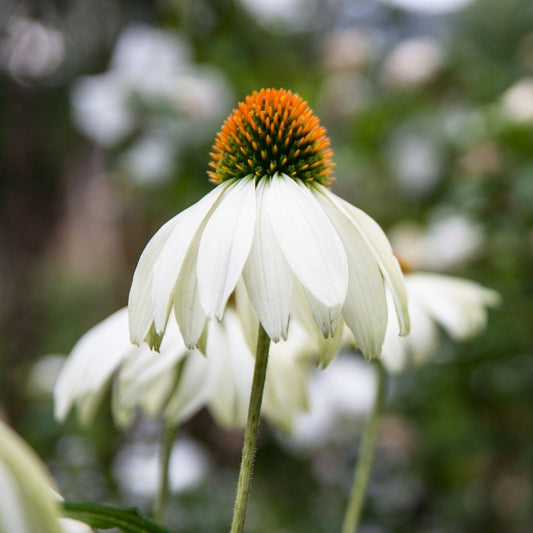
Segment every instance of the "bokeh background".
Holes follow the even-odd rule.
[[[147,240],[163,222],[210,190],[206,174],[211,144],[225,116],[247,93],[263,87],[284,87],[304,96],[329,131],[336,160],[334,191],[369,213],[386,229],[397,251],[419,269],[444,272],[475,280],[500,292],[503,303],[491,313],[487,330],[473,340],[456,345],[443,336],[432,362],[391,378],[361,532],[488,532],[525,533],[533,530],[533,14],[531,0],[157,0],[1,1],[0,8],[0,413],[34,448],[50,468],[65,498],[149,507],[159,423],[140,420],[129,432],[114,429],[105,400],[93,428],[81,428],[73,415],[63,426],[54,421],[51,391],[63,358],[86,330],[126,303],[132,272]],[[355,459],[357,442],[338,439],[304,453],[288,449],[268,426],[263,427],[250,509],[250,531],[321,532],[338,530]],[[191,445],[180,464],[166,522],[178,532],[225,531],[230,520],[242,434],[217,428],[207,413],[200,413],[182,431]],[[354,379],[354,397],[365,385]],[[345,423],[357,429],[355,418]]]

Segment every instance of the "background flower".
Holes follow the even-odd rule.
[[[386,333],[382,354],[382,359],[387,369],[392,372],[402,371],[409,363],[419,364],[426,361],[437,348],[440,327],[453,339],[457,341],[465,340],[481,332],[487,326],[488,309],[500,304],[500,297],[498,293],[470,280],[433,273],[409,273],[404,276],[409,300],[409,311],[411,319],[411,331],[408,337],[399,337],[392,322]]]
[[[146,345],[139,347],[129,341],[127,322],[127,309],[123,308],[95,326],[80,338],[67,358],[58,376],[54,392],[56,418],[64,421],[71,409],[76,407],[79,420],[86,426],[94,422],[97,410],[110,388],[112,393],[111,405],[114,421],[121,429],[132,425],[138,410],[151,419],[162,416],[172,425],[183,424],[206,405],[217,423],[225,427],[245,427],[253,370],[253,356],[239,318],[233,310],[227,310],[223,323],[210,321],[204,355],[197,350],[187,350],[175,324],[169,326],[159,353],[150,350]],[[304,333],[294,325],[295,335],[290,341],[280,343],[272,352],[267,378],[264,408],[264,414],[279,427],[285,430],[291,427],[294,414],[306,408],[307,377],[310,367],[310,341]]]

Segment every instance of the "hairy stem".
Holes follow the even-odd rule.
[[[258,433],[262,400],[267,368],[270,340],[263,327],[259,325],[255,364],[247,421],[245,432],[240,471],[231,527],[231,533],[242,533],[244,529],[248,499],[249,495]]]

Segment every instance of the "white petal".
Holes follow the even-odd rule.
[[[305,351],[308,340],[305,335],[303,340],[293,333],[292,324],[288,341],[271,344],[267,369],[263,402],[263,414],[284,431],[291,431],[293,419],[296,414],[308,409],[307,395],[309,370],[313,367],[305,358],[301,357],[302,349]]]
[[[221,320],[228,299],[242,273],[243,268],[249,254],[255,229],[255,181],[245,178],[232,183],[224,192],[219,203],[207,222],[203,231],[199,246],[196,270],[198,278],[198,294],[204,310],[209,317],[215,316]]]
[[[405,276],[409,292],[414,305],[419,305],[455,339],[460,340],[473,336],[485,327],[487,319],[487,308],[499,304],[499,295],[494,291],[486,288],[470,280],[437,274],[418,273]]]
[[[406,335],[409,331],[409,319],[406,294],[402,272],[397,260],[394,256],[389,242],[383,231],[377,223],[368,215],[359,209],[335,195],[323,187],[319,189],[336,204],[354,223],[362,236],[369,245],[374,254],[379,265],[383,276],[391,292],[396,310],[400,329],[400,335]]]
[[[188,354],[183,364],[177,385],[169,400],[164,413],[165,418],[170,422],[174,424],[179,424],[184,422],[190,418],[200,410],[206,404],[210,390],[208,376],[208,370],[209,364],[207,360],[197,349]]]
[[[375,255],[352,220],[339,210],[335,204],[325,195],[316,194],[318,199],[333,223],[336,230],[343,242],[347,254],[349,273],[349,283],[347,295],[342,312],[345,322],[354,335],[358,346],[367,359],[375,358],[380,355],[387,323],[387,304],[383,279]]]
[[[257,199],[256,225],[254,238],[248,259],[243,270],[243,275],[248,295],[260,321],[270,338],[276,342],[281,338],[286,339],[288,326],[292,287],[293,275],[277,243],[264,202],[265,189],[269,188],[271,180],[263,179],[258,183],[256,191]]]
[[[5,533],[31,533],[35,532],[60,533],[59,520],[59,510],[53,495],[51,478],[35,452],[12,430],[5,423],[0,420],[0,495],[0,532]]]
[[[290,332],[301,329],[314,345],[313,351],[313,355],[323,367],[328,366],[342,344],[343,338],[342,332],[343,328],[343,323],[342,316],[335,322],[336,328],[335,335],[325,338],[323,332],[317,326],[316,321],[320,322],[320,312],[324,313],[324,306],[322,306],[322,311],[318,310],[319,302],[296,281],[294,285],[291,312]],[[316,319],[313,315],[318,315]],[[315,305],[315,309],[311,308]]]
[[[204,328],[207,317],[201,305],[198,295],[198,284],[196,270],[198,251],[198,247],[202,233],[200,228],[192,242],[187,254],[183,262],[182,268],[174,289],[173,299],[175,305],[174,309],[177,322],[186,345],[191,349],[196,346]]]
[[[129,329],[132,342],[139,345],[143,342],[149,331],[154,319],[153,292],[154,266],[160,253],[173,229],[179,215],[177,215],[166,223],[156,232],[147,245],[141,255],[133,276],[132,284],[130,289],[128,305],[129,313]]]
[[[177,324],[170,322],[161,346],[160,354],[150,350],[145,345],[129,357],[124,360],[113,382],[112,409],[115,422],[120,426],[124,427],[130,424],[137,408],[141,408],[147,416],[155,416],[160,414],[172,391],[176,381],[176,373],[179,362],[187,353],[186,348],[179,334]]]
[[[254,358],[248,346],[238,316],[229,308],[222,323],[213,320],[209,325],[207,348],[206,356],[209,362],[211,379],[209,406],[210,412],[218,423],[225,427],[244,427],[246,422],[254,365]]]
[[[165,327],[171,307],[171,293],[181,268],[184,257],[199,226],[226,187],[226,185],[220,185],[205,196],[200,201],[177,215],[161,227],[152,238],[141,255],[133,277],[129,298],[130,333],[132,341],[136,344],[142,344],[154,322],[156,333],[161,333]]]
[[[264,200],[278,244],[297,279],[314,297],[328,307],[333,308],[344,303],[348,284],[348,270],[346,256],[342,243],[328,218],[306,185],[297,183],[286,176],[273,176],[269,189],[265,190]]]
[[[343,339],[344,321],[341,317],[338,323],[336,334],[332,337],[326,338],[319,336],[317,340],[317,359],[322,368],[326,368],[338,353],[343,343]]]
[[[154,319],[156,331],[160,332],[164,329],[172,304],[170,296],[188,250],[195,235],[200,229],[202,222],[216,206],[227,185],[223,183],[211,191],[196,203],[178,215],[176,223],[156,262],[154,269],[154,300],[155,314]]]
[[[435,323],[425,310],[421,308],[413,302],[409,304],[409,308],[411,323],[411,330],[408,336],[404,337],[397,336],[396,338],[407,342],[409,349],[409,354],[413,363],[420,364],[427,361],[437,347],[438,339],[438,330]]]
[[[403,337],[399,335],[398,325],[394,318],[394,308],[391,296],[388,293],[389,313],[389,321],[382,349],[381,360],[388,372],[393,373],[401,372],[411,363],[421,363],[427,360],[436,346],[438,338],[436,325],[423,309],[410,298],[409,303],[409,311],[411,326],[410,335]]]
[[[321,331],[324,338],[326,339],[335,336],[336,331],[340,316],[342,306],[340,304],[334,307],[328,307],[318,300],[308,291],[306,291],[307,298],[314,321]]]
[[[112,375],[124,359],[140,348],[131,344],[128,335],[128,311],[126,307],[111,315],[84,334],[75,345],[65,363],[58,377],[54,390],[55,412],[56,418],[60,420],[64,419],[73,405],[78,404],[79,416],[82,423],[87,424],[92,418],[100,400],[106,391]]]
[[[249,298],[248,293],[242,276],[235,289],[235,310],[239,317],[244,333],[247,342],[251,352],[254,353],[256,348],[257,342],[259,323],[256,312],[253,307]]]

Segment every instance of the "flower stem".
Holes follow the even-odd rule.
[[[343,522],[342,533],[355,533],[358,527],[373,460],[375,445],[377,434],[377,422],[384,402],[385,392],[385,376],[383,367],[380,361],[376,359],[375,363],[377,384],[376,394],[373,407],[365,426],[360,445],[358,462],[357,463],[352,486]]]
[[[247,419],[238,484],[233,514],[231,533],[242,533],[244,529],[248,499],[249,495],[260,417],[261,406],[266,375],[270,343],[270,339],[260,324],[259,328],[255,360],[254,373]]]
[[[163,430],[162,443],[160,455],[160,473],[158,489],[154,503],[153,512],[154,520],[161,524],[163,517],[163,513],[168,494],[168,483],[169,477],[168,472],[172,448],[176,434],[178,430],[178,425],[167,422]]]

